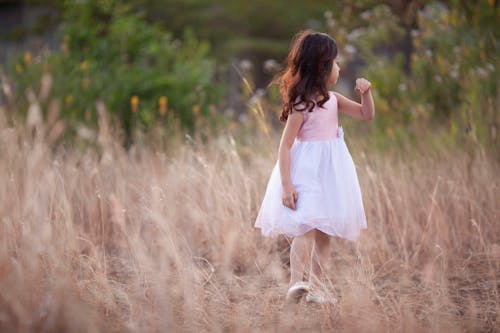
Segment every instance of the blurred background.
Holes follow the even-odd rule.
[[[374,125],[352,124],[353,130],[368,136],[381,148],[398,144],[412,144],[430,134],[439,141],[455,143],[471,140],[498,147],[498,77],[497,70],[499,49],[498,4],[496,0],[466,1],[407,1],[397,0],[375,1],[368,0],[348,1],[286,1],[134,0],[68,1],[0,0],[0,68],[2,87],[0,103],[7,111],[6,123],[25,122],[34,101],[40,107],[31,109],[31,119],[47,119],[52,105],[65,123],[61,138],[78,136],[91,141],[98,121],[97,101],[103,102],[114,124],[123,130],[126,146],[134,141],[134,131],[147,131],[151,126],[161,124],[167,138],[172,128],[193,132],[198,127],[249,133],[274,131],[281,128],[277,119],[281,107],[277,87],[268,87],[270,80],[282,67],[293,35],[302,29],[311,28],[327,32],[335,38],[340,47],[341,79],[335,89],[355,99],[353,87],[356,78],[362,75],[373,82],[377,111]]]
[[[500,281],[500,159],[498,97],[499,13],[497,0],[415,1],[411,0],[281,1],[138,0],[0,1],[0,332],[177,332],[182,331],[249,332],[260,331],[425,332],[498,332]],[[339,306],[307,306],[307,311],[285,311],[282,306],[288,282],[290,238],[268,239],[253,227],[277,153],[282,126],[277,118],[282,108],[277,87],[267,85],[282,67],[293,35],[307,27],[330,33],[340,48],[341,79],[334,89],[358,101],[353,82],[362,75],[372,82],[377,115],[371,123],[340,117],[359,180],[369,227],[355,244],[334,237],[324,289],[339,296]]]

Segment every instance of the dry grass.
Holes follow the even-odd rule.
[[[495,332],[499,328],[500,246],[499,165],[478,147],[475,155],[461,149],[403,154],[397,151],[381,154],[370,152],[353,140],[352,147],[362,188],[369,227],[355,244],[335,238],[332,243],[327,285],[339,296],[339,304],[333,308],[302,304],[290,308],[282,307],[288,279],[288,239],[264,239],[252,226],[275,158],[277,140],[255,139],[252,145],[236,145],[228,135],[202,144],[195,139],[164,150],[146,144],[126,151],[101,129],[100,144],[97,148],[52,147],[51,131],[38,128],[34,139],[23,129],[9,129],[1,125],[0,136],[0,331],[48,332],[278,331],[409,332]]]

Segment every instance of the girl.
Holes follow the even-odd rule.
[[[285,70],[270,83],[279,85],[284,104],[280,120],[286,123],[279,147],[279,158],[272,172],[255,225],[264,235],[273,237],[282,234],[293,237],[290,254],[290,283],[286,298],[287,302],[298,302],[304,294],[308,302],[336,302],[335,298],[320,294],[320,287],[329,250],[330,235],[355,241],[361,229],[367,228],[366,219],[358,180],[354,164],[343,138],[343,130],[338,125],[338,111],[359,120],[373,120],[375,111],[369,81],[362,78],[356,80],[355,90],[361,94],[361,105],[330,89],[338,80],[339,68],[336,43],[329,35],[311,30],[299,32],[293,39]],[[309,263],[310,269],[308,282],[303,281],[305,268]]]

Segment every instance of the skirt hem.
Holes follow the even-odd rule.
[[[302,224],[291,230],[284,230],[281,228],[267,228],[263,226],[253,226],[256,228],[261,229],[261,234],[265,237],[275,238],[280,235],[283,235],[289,237],[297,237],[303,235],[311,230],[316,229],[321,231],[330,236],[342,238],[351,241],[356,241],[359,236],[361,230],[365,230],[368,228],[365,226],[361,226],[356,229],[349,232],[342,232],[336,231],[332,228],[327,226],[319,226],[307,224]]]

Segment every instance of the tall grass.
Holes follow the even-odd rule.
[[[144,143],[125,151],[101,114],[99,145],[53,144],[62,130],[53,132],[58,119],[10,128],[0,120],[0,331],[73,332],[248,331],[271,331],[416,332],[494,332],[499,328],[500,248],[499,164],[478,146],[472,153],[460,148],[422,149],[411,154],[402,154],[400,150],[377,153],[368,149],[368,145],[345,134],[356,161],[369,226],[356,243],[333,238],[327,272],[327,287],[340,298],[337,306],[321,306],[302,303],[292,307],[283,306],[288,279],[289,238],[264,239],[253,225],[276,154],[278,136],[256,136],[246,144],[236,144],[230,133],[203,141],[187,137],[181,143],[164,148]]]

